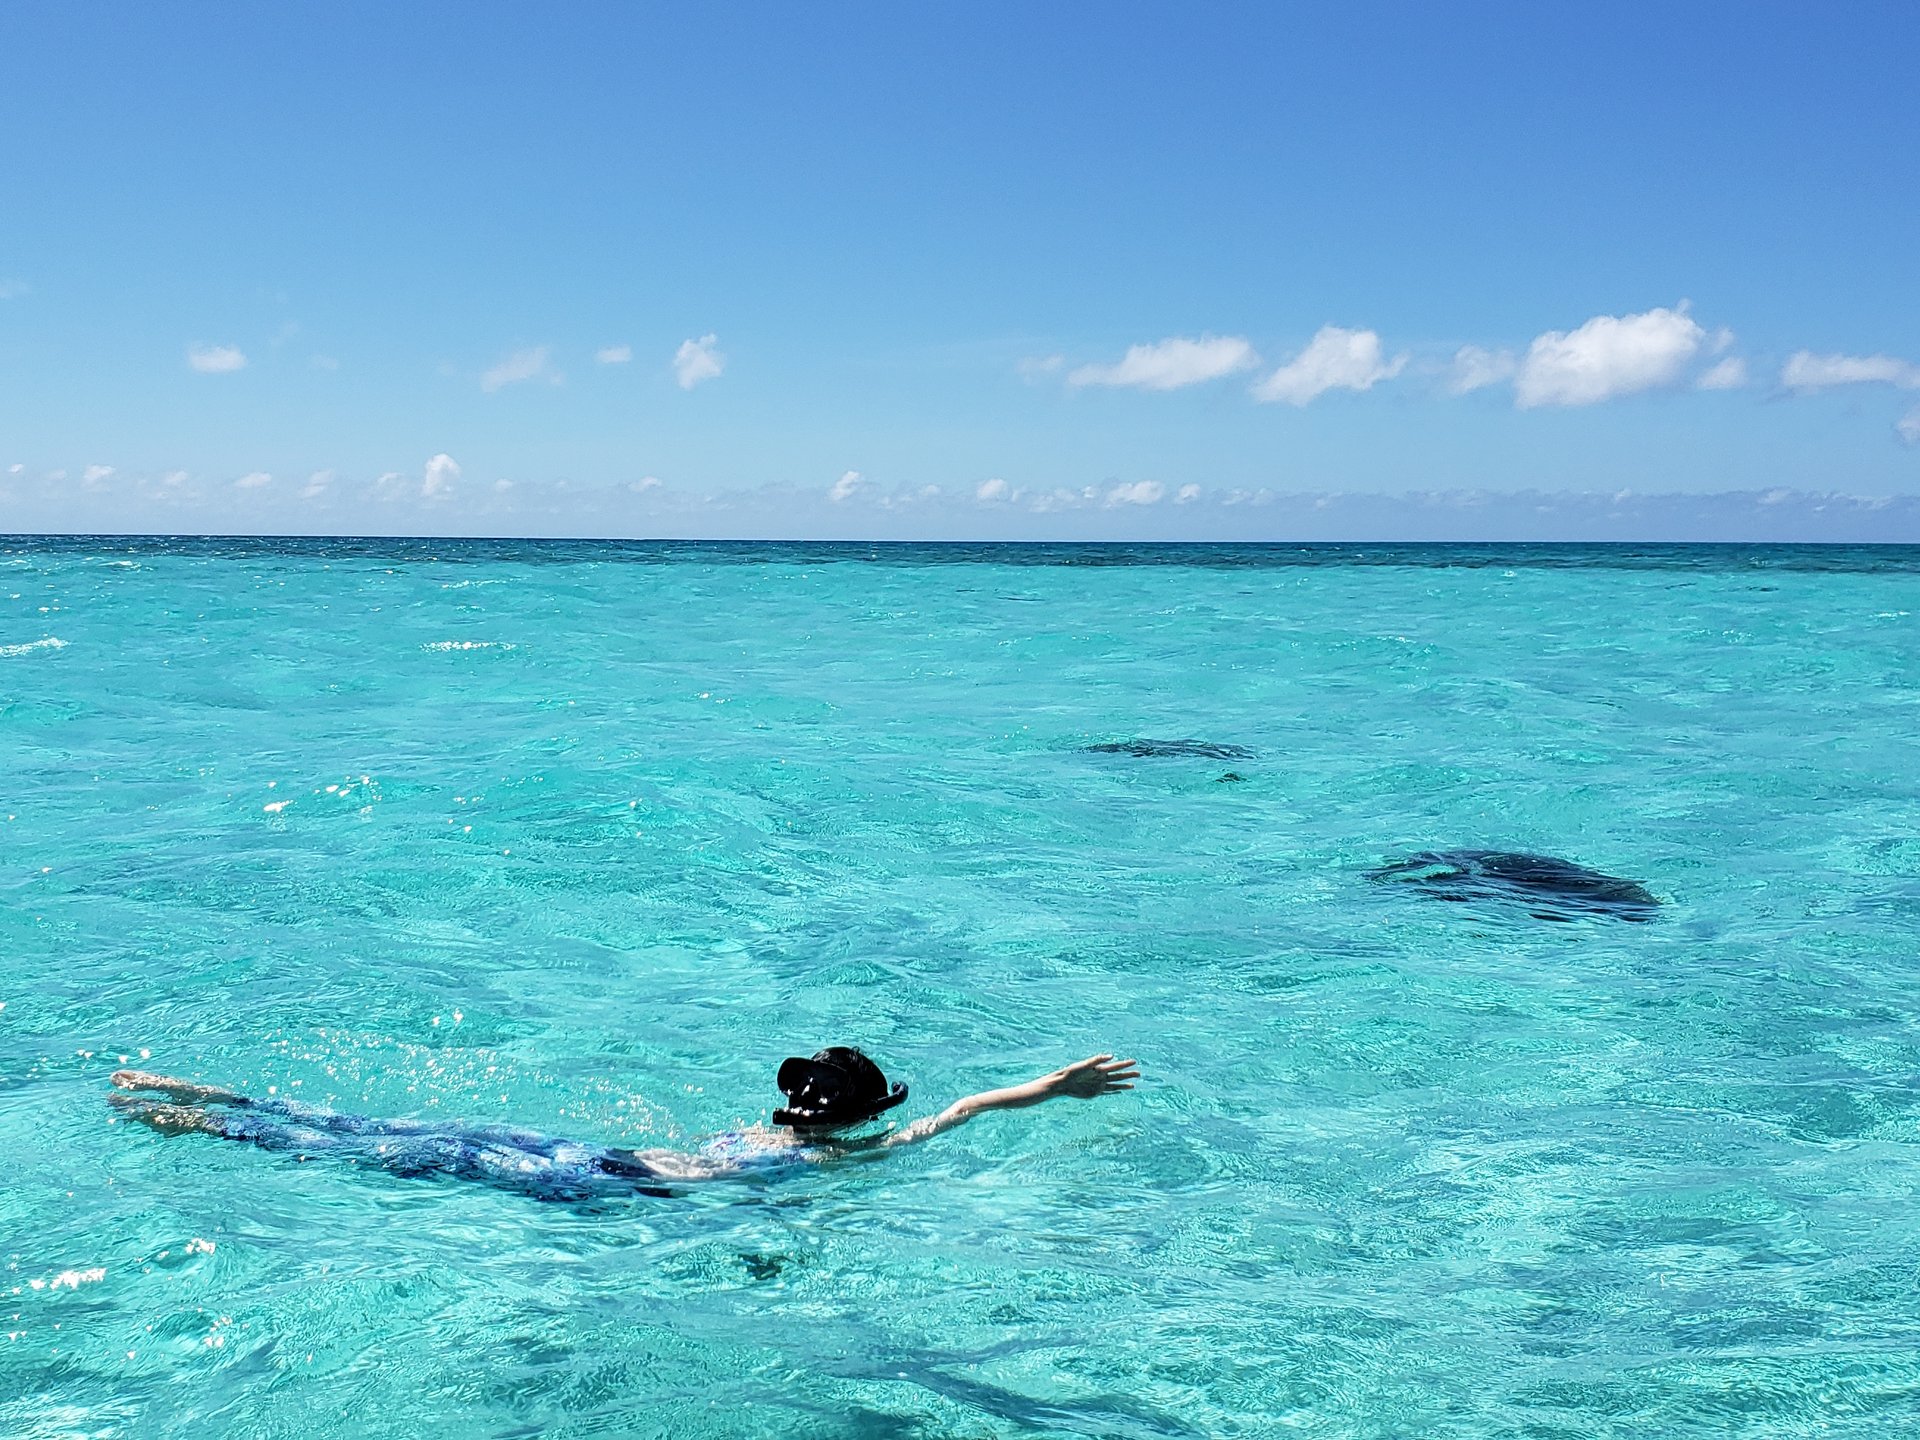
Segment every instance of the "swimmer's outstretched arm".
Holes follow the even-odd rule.
[[[221,1088],[138,1070],[123,1069],[114,1072],[110,1077],[111,1083],[122,1090],[155,1092],[182,1103],[242,1105],[251,1103],[248,1097]]]
[[[1098,1054],[1022,1084],[975,1094],[958,1101],[939,1114],[915,1122],[886,1138],[886,1145],[910,1144],[947,1131],[986,1111],[1026,1107],[1061,1097],[1089,1099],[1133,1088],[1130,1082],[1140,1077],[1133,1059],[1116,1060],[1111,1054]]]

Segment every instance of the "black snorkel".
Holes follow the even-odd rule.
[[[834,1129],[862,1123],[904,1102],[909,1088],[903,1083],[889,1084],[880,1068],[859,1049],[835,1045],[820,1051],[810,1058],[790,1057],[782,1062],[775,1081],[789,1103],[771,1114],[773,1124],[800,1129]]]

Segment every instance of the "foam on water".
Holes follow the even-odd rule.
[[[1920,1265],[1918,1061],[1920,563],[1908,549],[866,547],[83,540],[5,542],[0,625],[0,682],[0,1253],[0,1431],[9,1435],[1446,1435],[1886,1435],[1920,1422],[1913,1277]],[[780,1057],[858,1042],[914,1088],[905,1117],[1101,1048],[1139,1055],[1149,1079],[1129,1097],[995,1115],[883,1162],[581,1210],[112,1124],[104,1077],[126,1063],[373,1113],[503,1119],[621,1145],[680,1145],[766,1115]],[[1552,855],[1643,884],[1664,903],[1650,923],[1539,919],[1496,898],[1450,903],[1366,875],[1398,857],[1473,849]],[[1145,737],[1248,748],[1253,758],[1088,752]]]

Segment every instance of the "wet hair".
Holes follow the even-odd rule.
[[[773,1112],[772,1123],[800,1128],[832,1128],[860,1123],[902,1103],[908,1094],[905,1083],[889,1084],[882,1070],[858,1048],[836,1045],[816,1052],[811,1058],[790,1057],[782,1062],[775,1081],[789,1103]]]

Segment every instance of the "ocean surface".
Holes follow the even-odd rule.
[[[13,539],[0,541],[0,1426],[6,1437],[1488,1437],[1886,1436],[1920,1430],[1920,560],[1915,548],[938,547]],[[629,1147],[682,1146],[768,1115],[781,1057],[854,1042],[912,1088],[902,1119],[1099,1050],[1138,1057],[1146,1078],[1130,1095],[1002,1113],[884,1158],[594,1205],[557,1204],[115,1123],[106,1076],[123,1062],[372,1114],[502,1120]],[[1465,847],[1555,855],[1641,882],[1664,902],[1653,921],[1547,920],[1498,899],[1450,904],[1366,873],[1410,852]],[[1251,759],[1139,758],[1084,747],[1144,737],[1247,746]]]

